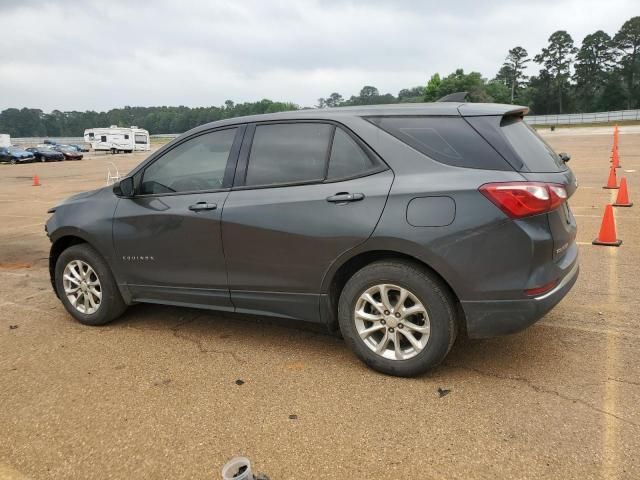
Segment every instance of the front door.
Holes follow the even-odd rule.
[[[114,217],[113,235],[119,270],[135,300],[232,309],[228,289],[221,237],[221,213],[229,191],[230,182],[228,164],[235,161],[234,154],[240,141],[237,127],[202,134],[188,139],[165,153],[144,169],[138,191],[133,198],[124,198],[119,201]]]
[[[239,312],[260,313],[319,322],[319,302],[322,278],[331,264],[343,253],[365,241],[372,233],[381,215],[393,178],[392,172],[370,151],[353,136],[339,126],[316,122],[266,124],[256,125],[250,149],[244,146],[246,171],[235,175],[240,184],[229,194],[223,213],[223,238],[232,301]]]

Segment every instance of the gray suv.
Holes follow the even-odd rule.
[[[116,318],[132,303],[147,302],[271,316],[321,323],[341,334],[356,355],[374,369],[393,375],[412,376],[432,368],[445,358],[459,331],[476,338],[515,333],[537,321],[566,295],[578,277],[576,223],[566,201],[578,187],[564,154],[557,154],[522,120],[528,109],[511,105],[455,103],[432,103],[307,110],[229,119],[194,128],[158,150],[116,185],[76,195],[52,209],[46,229],[52,243],[49,266],[53,288],[69,313],[83,324],[102,325]]]

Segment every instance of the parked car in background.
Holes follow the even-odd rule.
[[[320,323],[340,332],[353,352],[372,368],[393,375],[412,376],[432,368],[445,358],[460,330],[473,339],[508,334],[527,328],[554,307],[569,292],[579,274],[575,219],[566,202],[577,189],[577,180],[566,164],[567,155],[558,154],[522,120],[528,108],[508,105],[449,102],[303,110],[229,119],[197,127],[165,145],[113,186],[75,195],[50,210],[46,230],[52,242],[49,268],[54,289],[69,313],[82,323],[99,326],[120,316],[129,304],[148,302],[275,316]]]
[[[53,161],[62,161],[66,158],[62,153],[54,150],[48,146],[40,146],[36,147],[33,147],[25,149],[34,155],[36,161],[46,162]]]
[[[55,145],[52,149],[59,152],[64,155],[65,160],[82,160],[83,155],[74,148],[68,145]]]
[[[88,147],[84,145],[76,144],[69,144],[70,147],[74,148],[79,152],[88,152],[90,151]]]
[[[12,164],[23,163],[27,163],[35,161],[34,154],[28,151],[15,147],[0,147],[0,162],[6,162]]]

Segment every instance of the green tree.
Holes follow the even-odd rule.
[[[466,75],[463,69],[457,69],[455,72],[442,79],[438,90],[439,98],[449,94],[463,91],[468,92],[468,97],[471,102],[485,102],[490,101],[489,95],[486,91],[486,81],[479,72],[472,72]]]
[[[417,87],[407,88],[400,90],[397,97],[399,102],[422,102],[424,95],[424,87],[420,86],[415,86]]]
[[[626,82],[627,92],[627,108],[637,108],[640,104],[640,16],[636,16],[625,22],[613,39],[614,44],[621,53],[620,62]]]
[[[340,106],[343,102],[343,96],[336,92],[332,93],[331,93],[329,97],[325,99],[325,103],[327,107],[336,107]]]
[[[439,92],[441,83],[440,74],[436,73],[432,75],[424,89],[424,102],[433,102],[442,96]]]
[[[563,96],[569,88],[570,70],[574,55],[577,51],[572,38],[570,34],[562,30],[553,33],[548,39],[549,43],[548,47],[542,49],[542,52],[534,57],[534,61],[544,66],[547,73],[553,80],[557,96],[559,113],[563,113]]]
[[[518,92],[520,85],[526,81],[527,77],[524,72],[527,63],[531,61],[528,54],[527,50],[520,46],[516,46],[508,51],[508,54],[499,74],[503,75],[505,84],[510,90],[510,103],[513,104]]]
[[[576,55],[575,72],[573,77],[576,83],[576,100],[580,111],[594,111],[600,103],[600,97],[610,74],[615,65],[616,57],[610,35],[600,30],[585,37],[579,50]]]

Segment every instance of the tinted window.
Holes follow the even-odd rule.
[[[141,189],[143,194],[166,193],[209,190],[222,189],[225,170],[236,132],[235,128],[201,135],[182,143],[165,154],[152,164],[145,170]]]
[[[330,158],[328,174],[328,179],[336,179],[354,176],[372,170],[375,166],[369,157],[360,147],[351,136],[342,130],[337,128],[334,136]]]
[[[324,179],[330,135],[333,128],[331,125],[318,123],[294,123],[290,124],[278,124],[260,125],[256,127],[248,163],[245,185],[263,185],[289,183],[296,183]]]
[[[531,172],[555,172],[567,169],[564,163],[549,145],[530,127],[519,117],[506,117],[501,123],[501,130],[511,145],[522,160],[524,164]]]
[[[129,135],[127,134],[125,134],[124,137],[124,139],[128,140],[129,139]]]
[[[105,142],[107,141],[107,137],[103,135],[102,137],[101,135],[101,142]]]
[[[502,170],[513,170],[510,166],[468,123],[461,117],[373,117],[368,120],[405,143],[436,161],[450,165],[471,168]]]

